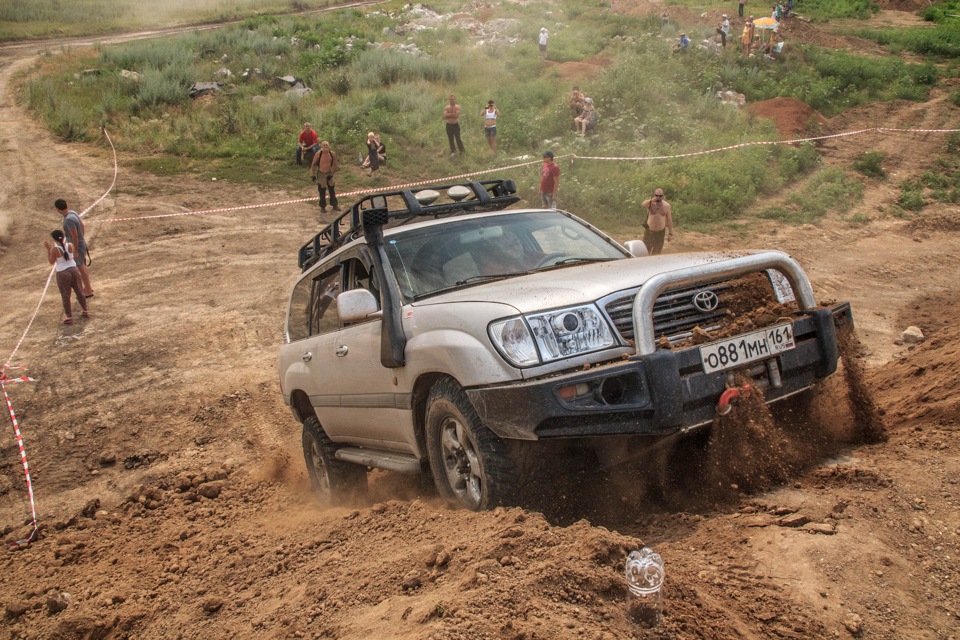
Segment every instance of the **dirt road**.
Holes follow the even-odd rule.
[[[852,447],[817,463],[777,490],[683,512],[650,505],[637,509],[629,488],[584,510],[581,500],[548,505],[548,515],[513,508],[478,514],[450,510],[402,476],[374,473],[372,502],[323,511],[312,501],[299,450],[299,429],[280,400],[275,363],[286,295],[296,273],[296,248],[317,229],[316,207],[303,205],[125,223],[97,223],[98,219],[149,215],[305,197],[242,186],[133,173],[122,156],[116,190],[86,218],[94,263],[90,320],[63,327],[54,286],[15,358],[37,381],[8,387],[26,442],[43,530],[34,545],[0,555],[0,629],[17,638],[168,638],[172,637],[453,638],[952,638],[960,627],[960,457],[960,403],[955,399],[959,308],[956,279],[960,241],[956,209],[932,208],[938,224],[920,225],[876,215],[894,199],[892,184],[926,170],[935,155],[912,150],[943,148],[945,136],[925,135],[840,139],[822,147],[825,164],[843,164],[866,147],[887,151],[891,181],[868,183],[862,211],[872,222],[855,226],[836,219],[798,229],[771,224],[750,235],[709,236],[680,231],[671,251],[724,246],[781,248],[804,263],[821,299],[850,299],[869,357],[868,382],[887,418],[889,442]],[[80,210],[100,196],[113,177],[112,157],[101,147],[59,144],[14,106],[10,81],[23,53],[0,59],[0,231],[0,354],[5,359],[32,315],[48,271],[40,243],[61,222],[51,203],[60,196]],[[658,549],[667,563],[664,617],[658,630],[641,629],[627,619],[622,569],[626,552],[644,543]],[[828,131],[899,125],[939,127],[958,122],[958,110],[937,92],[929,104],[898,103],[863,107],[827,123]],[[0,526],[7,541],[24,536],[29,512],[16,444],[8,427],[0,445]],[[894,344],[898,332],[914,323],[929,337],[916,348]],[[836,424],[851,423],[850,411],[842,404],[820,409]]]

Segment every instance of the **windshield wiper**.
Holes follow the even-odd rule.
[[[604,262],[616,260],[617,258],[601,257],[603,258],[579,257],[570,257],[555,262],[549,265],[539,268],[538,270],[550,269],[555,267],[579,263],[583,263]]]
[[[516,276],[523,275],[528,272],[521,272],[517,273],[497,274],[480,275],[472,276],[455,282],[455,286],[461,286],[475,282],[503,279]]]

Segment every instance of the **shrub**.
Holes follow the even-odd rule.
[[[897,204],[903,209],[910,211],[918,211],[924,207],[925,203],[922,192],[922,186],[917,182],[910,181],[904,182],[901,186],[901,192],[898,197]]]
[[[852,165],[853,169],[868,177],[877,178],[884,178],[886,174],[882,166],[885,156],[882,152],[876,151],[872,151],[860,155],[853,161]]]

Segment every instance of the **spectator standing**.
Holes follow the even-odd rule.
[[[741,40],[743,53],[744,57],[749,57],[751,53],[751,49],[754,36],[753,16],[751,15],[744,24]]]
[[[453,157],[456,153],[458,148],[461,154],[465,153],[465,149],[461,137],[461,131],[459,123],[459,119],[461,114],[461,107],[456,101],[455,95],[451,94],[448,103],[444,108],[443,116],[446,128],[450,150],[450,156]]]
[[[85,239],[85,228],[81,219],[75,211],[69,210],[65,199],[57,199],[54,204],[58,212],[63,218],[63,231],[67,239],[75,248],[75,258],[76,266],[79,271],[85,297],[89,298],[94,296],[87,268],[88,248]]]
[[[385,160],[385,147],[377,134],[372,131],[368,133],[366,144],[368,151],[367,157],[362,166],[369,169],[369,177],[376,177],[381,163]]]
[[[721,41],[722,47],[726,48],[727,38],[730,31],[731,25],[729,20],[727,14],[723,14],[722,19],[718,27],[718,32],[721,36]]]
[[[306,154],[308,164],[312,162],[314,154],[320,149],[319,144],[318,135],[312,128],[311,123],[307,122],[303,124],[303,129],[299,136],[296,154],[296,161],[297,165],[303,165],[303,155]]]
[[[494,100],[489,100],[487,106],[482,110],[481,115],[484,119],[484,131],[485,137],[491,150],[496,154],[497,148],[496,140],[497,130],[497,121],[500,115],[499,110],[495,104]]]
[[[591,98],[584,98],[584,107],[580,115],[574,119],[575,126],[577,135],[585,136],[588,129],[595,125],[598,118],[598,114]]]
[[[546,60],[547,50],[548,36],[548,32],[546,28],[542,27],[539,34],[539,49],[542,60]]]
[[[44,240],[44,245],[46,249],[49,263],[55,266],[57,284],[61,295],[65,317],[63,324],[73,324],[72,314],[71,291],[75,292],[82,309],[81,315],[88,318],[88,310],[86,298],[81,289],[81,277],[77,263],[74,258],[74,244],[65,241],[64,232],[58,229],[51,232],[51,236],[55,242]]]
[[[645,200],[641,205],[648,210],[647,220],[643,225],[645,230],[643,240],[649,255],[659,255],[663,250],[664,238],[668,241],[672,240],[673,232],[672,207],[664,198],[664,191],[660,188],[656,188],[651,199]]]
[[[745,17],[744,16],[744,9],[746,2],[746,0],[738,0],[738,16],[741,18]]]
[[[312,160],[311,169],[312,179],[317,185],[321,212],[326,212],[326,193],[329,189],[331,207],[333,211],[339,211],[337,197],[335,191],[335,183],[334,174],[339,168],[339,162],[337,156],[331,149],[328,141],[320,142],[320,148]]]
[[[661,31],[669,25],[669,11],[665,8],[661,14]]]
[[[553,209],[557,209],[557,197],[559,186],[560,170],[554,161],[554,153],[550,150],[543,152],[543,164],[541,174],[541,180],[539,190],[543,207]]]

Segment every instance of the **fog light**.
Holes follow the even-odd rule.
[[[568,400],[583,396],[586,396],[590,394],[590,386],[586,383],[577,383],[579,384],[565,386],[558,389],[558,394],[561,399]]]

